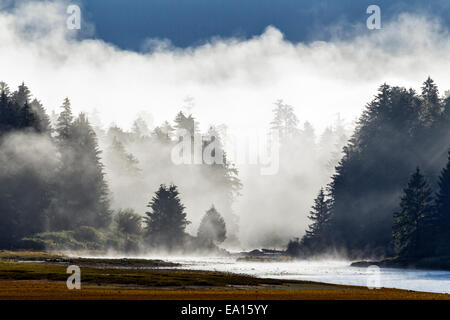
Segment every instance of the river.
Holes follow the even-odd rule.
[[[450,293],[450,271],[420,270],[416,270],[385,268],[376,270],[356,267],[351,267],[349,261],[305,261],[283,262],[241,262],[232,257],[172,257],[162,256],[160,257],[151,257],[182,264],[182,269],[228,272],[251,275],[259,277],[268,278],[299,280],[306,280],[329,283],[375,287],[397,288],[418,291],[444,293]]]

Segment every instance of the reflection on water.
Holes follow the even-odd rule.
[[[368,272],[368,268],[350,267],[350,261],[323,261],[265,262],[252,262],[236,261],[236,257],[178,257],[161,255],[157,256],[147,256],[127,257],[134,258],[159,259],[178,263],[182,265],[181,269],[227,272],[246,274],[264,278],[271,278],[295,280],[305,280],[337,284],[355,285],[362,286],[371,286],[370,277],[373,276],[373,272]],[[450,293],[450,271],[414,270],[386,268],[381,268],[379,276],[379,283],[381,287],[440,293]],[[123,258],[116,255],[110,258]]]
[[[236,262],[235,258],[228,257],[224,258],[174,257],[157,257],[161,259],[179,263],[183,265],[183,269],[229,272],[246,274],[260,277],[284,279],[299,280],[306,280],[339,284],[367,286],[369,277],[374,273],[368,273],[366,268],[362,268],[350,267],[350,262],[346,261],[306,261],[284,262]],[[384,268],[380,270],[380,283],[381,287],[396,288],[419,291],[450,293],[450,271],[434,271]]]

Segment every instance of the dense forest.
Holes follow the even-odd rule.
[[[159,160],[171,165],[170,152],[177,141],[172,138],[174,131],[181,129],[197,132],[195,119],[191,116],[186,116],[181,112],[176,116],[174,127],[166,123],[150,132],[145,132],[145,124],[142,119],[137,119],[131,132],[126,132],[115,126],[110,127],[107,132],[96,130],[85,114],[73,115],[69,99],[63,100],[59,115],[48,116],[42,104],[31,96],[30,91],[24,83],[13,93],[5,83],[0,83],[0,214],[0,248],[90,249],[140,250],[144,247],[172,250],[218,250],[215,244],[237,236],[233,233],[237,228],[231,206],[241,187],[236,168],[227,161],[225,152],[221,163],[205,166],[172,165],[171,170],[157,173]],[[214,206],[215,219],[203,224],[199,231],[199,237],[190,236],[185,229],[190,224],[177,186],[172,183],[182,176],[187,196],[191,193],[202,196],[204,207],[202,211],[207,221],[212,209],[205,213],[209,207]],[[159,150],[156,155],[150,154],[143,160],[152,162],[153,175],[160,181],[153,189],[144,190],[150,185],[143,174],[147,168],[130,152],[125,149],[125,144],[131,147],[138,145],[141,150]],[[207,139],[220,139],[212,126],[203,140],[207,146]],[[103,153],[99,146],[99,138],[106,148]],[[216,197],[207,190],[219,190]],[[214,152],[218,152],[221,143],[216,143]],[[215,236],[216,226],[220,231],[219,236]],[[197,178],[204,175],[203,180]]]
[[[308,256],[339,252],[352,258],[381,256],[426,257],[449,254],[448,241],[450,182],[448,153],[450,146],[450,98],[448,94],[440,96],[438,89],[432,79],[428,78],[423,84],[420,94],[411,89],[382,85],[374,99],[369,103],[359,119],[354,133],[343,150],[344,154],[338,165],[330,183],[320,190],[310,213],[311,224],[303,237],[289,242],[288,251],[297,256]]]
[[[252,236],[259,231],[260,237],[255,245],[283,246],[294,232],[301,236],[290,241],[286,252],[300,258],[337,253],[348,257],[377,256],[425,257],[450,254],[447,230],[450,225],[450,95],[440,95],[434,82],[428,77],[419,94],[413,90],[384,84],[362,113],[350,138],[344,124],[340,119],[317,137],[313,126],[305,121],[301,127],[293,107],[280,100],[275,103],[269,132],[276,131],[279,144],[279,168],[275,175],[263,176],[254,168],[241,175],[225,151],[226,127],[210,125],[202,134],[198,121],[191,114],[181,111],[176,114],[172,123],[168,121],[151,128],[142,117],[138,117],[129,132],[113,124],[106,129],[95,121],[91,122],[86,114],[73,115],[69,98],[64,100],[58,113],[49,114],[23,83],[13,92],[4,82],[0,85],[0,248],[88,249],[128,251],[156,250],[221,252],[220,246],[239,246],[243,233]],[[189,133],[190,138],[200,137],[202,151],[208,150],[212,156],[220,155],[221,163],[173,164],[173,150],[180,142],[180,131]],[[311,224],[304,230],[308,218]]]

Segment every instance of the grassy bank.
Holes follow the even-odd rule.
[[[138,259],[111,259],[79,259],[71,258],[58,254],[42,252],[9,252],[1,251],[0,256],[0,299],[450,299],[450,295],[417,292],[392,289],[369,290],[363,287],[336,285],[305,281],[266,279],[228,273],[155,268],[165,264],[159,260],[146,262],[146,266],[142,267],[144,262]],[[66,286],[67,274],[66,269],[69,264],[78,264],[81,268],[82,290],[68,290]]]

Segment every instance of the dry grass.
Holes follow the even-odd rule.
[[[377,300],[420,299],[424,300],[437,299],[450,299],[450,295],[418,292],[393,289],[370,290],[364,287],[346,286],[304,281],[294,281],[271,279],[264,279],[243,275],[215,272],[146,268],[139,267],[144,262],[125,259],[108,260],[107,265],[100,259],[75,260],[58,254],[42,252],[12,252],[0,251],[0,299],[126,299],[137,300],[146,299],[177,300],[183,299],[214,300],[265,299],[278,300]],[[74,262],[81,263],[82,290],[67,290],[66,283],[67,278],[66,267]],[[147,261],[145,265],[156,265]],[[25,260],[30,262],[17,262]]]
[[[449,295],[427,293],[390,289],[373,290],[347,287],[327,289],[312,289],[305,285],[284,286],[267,288],[262,287],[234,288],[219,287],[215,288],[200,288],[196,287],[188,288],[144,288],[121,286],[104,286],[82,285],[81,290],[67,290],[65,282],[55,281],[37,281],[0,281],[0,299],[30,299],[51,300],[55,299],[70,300],[186,300],[265,300],[352,300],[423,300],[450,299]]]

